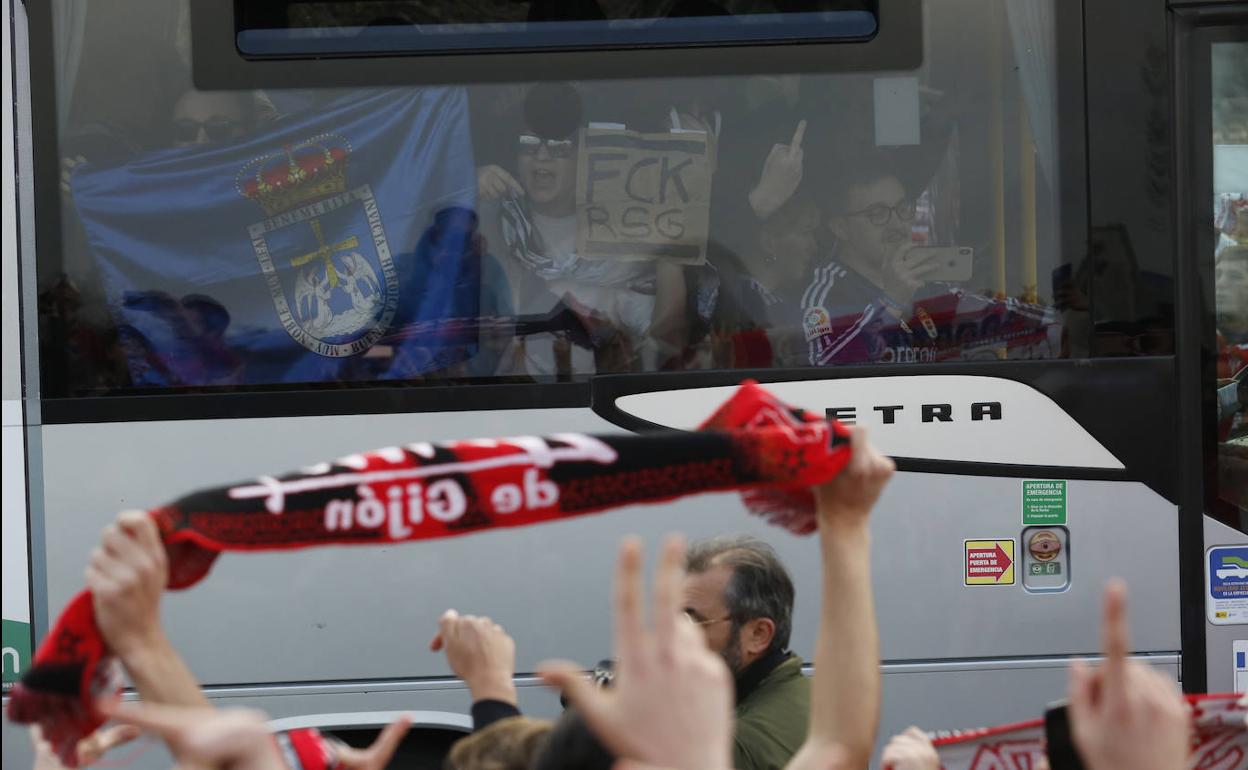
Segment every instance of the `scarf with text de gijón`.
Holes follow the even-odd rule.
[[[383,544],[463,535],[494,528],[521,526],[640,503],[655,503],[702,492],[740,490],[748,510],[796,533],[811,533],[816,527],[812,487],[834,478],[849,461],[849,434],[845,428],[783,404],[755,383],[746,382],[698,430],[614,435],[560,434],[444,443],[414,443],[341,458],[281,476],[264,476],[238,484],[195,492],[150,512],[160,528],[169,558],[169,588],[185,588],[204,578],[220,551],[260,551],[326,545]],[[67,766],[76,763],[76,742],[104,723],[95,701],[118,690],[117,667],[95,623],[91,596],[86,590],[72,599],[37,652],[32,666],[12,692],[8,715],[19,723],[39,723]]]

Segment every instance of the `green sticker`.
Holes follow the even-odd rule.
[[[31,625],[27,623],[4,619],[0,628],[3,650],[3,683],[6,694],[11,686],[31,664]]]
[[[1022,520],[1024,526],[1044,526],[1065,525],[1067,521],[1067,482],[1063,480],[1023,480],[1022,485]]]
[[[1036,576],[1054,576],[1062,574],[1061,564],[1056,562],[1047,563],[1031,562],[1029,570],[1030,574]]]

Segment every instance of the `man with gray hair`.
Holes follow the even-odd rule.
[[[795,592],[790,576],[771,546],[753,536],[721,536],[691,545],[686,553],[685,614],[704,631],[708,646],[723,657],[734,676],[736,687],[736,719],[734,739],[734,767],[738,770],[777,770],[784,767],[805,741],[810,707],[810,683],[802,673],[802,659],[788,651]]]

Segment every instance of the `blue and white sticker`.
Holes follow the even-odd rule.
[[[1234,640],[1233,645],[1234,667],[1234,685],[1236,694],[1243,694],[1248,693],[1248,640]]]
[[[1207,551],[1207,593],[1206,598],[1208,622],[1217,625],[1227,625],[1248,624],[1248,546],[1215,546]]]

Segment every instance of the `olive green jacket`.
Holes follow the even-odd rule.
[[[792,654],[763,678],[756,688],[737,704],[733,753],[734,767],[738,770],[782,770],[806,739],[810,707],[810,680],[801,672],[802,662],[798,656]]]

